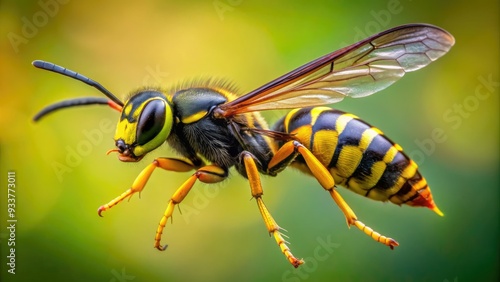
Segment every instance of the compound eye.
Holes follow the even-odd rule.
[[[142,111],[138,120],[137,131],[136,136],[138,145],[144,145],[150,141],[160,133],[164,125],[166,116],[166,106],[164,101],[158,100],[152,100],[145,105]]]

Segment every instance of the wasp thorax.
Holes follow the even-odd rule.
[[[169,135],[172,128],[173,120],[173,115],[171,107],[166,97],[161,92],[152,90],[139,91],[135,94],[124,104],[115,135],[115,144],[121,161],[138,161],[146,154],[161,145]]]

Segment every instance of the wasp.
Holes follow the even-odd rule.
[[[352,114],[324,106],[336,103],[347,97],[358,98],[371,95],[391,85],[407,73],[424,67],[444,55],[454,44],[453,36],[441,28],[426,24],[407,24],[384,31],[344,48],[325,55],[294,70],[246,94],[238,96],[232,86],[222,81],[212,80],[185,83],[169,90],[154,88],[143,88],[134,92],[123,102],[97,82],[78,73],[51,63],[37,60],[32,63],[35,67],[61,74],[93,86],[108,98],[86,97],[67,100],[50,105],[34,116],[34,122],[59,109],[87,105],[106,105],[120,112],[114,137],[115,145],[108,153],[116,153],[121,162],[138,162],[147,154],[166,142],[180,157],[158,157],[139,174],[129,189],[98,209],[99,215],[131,196],[142,191],[155,168],[176,172],[195,171],[172,195],[156,231],[154,247],[160,250],[167,248],[160,243],[167,220],[172,218],[174,207],[182,202],[197,181],[210,184],[221,182],[228,177],[229,169],[233,167],[248,180],[252,196],[255,200],[268,232],[273,236],[286,259],[296,268],[304,261],[295,257],[288,246],[280,227],[264,204],[260,175],[275,176],[291,165],[316,178],[320,185],[333,199],[345,216],[348,226],[353,225],[376,241],[393,248],[399,244],[396,240],[381,234],[361,222],[336,189],[337,184],[370,199],[403,205],[428,207],[439,215],[444,215],[435,204],[428,184],[419,171],[417,164],[406,155],[398,144],[393,142],[379,130]],[[273,109],[287,109],[292,110],[270,127],[258,112]]]

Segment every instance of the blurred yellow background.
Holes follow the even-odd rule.
[[[398,0],[353,2],[345,1],[249,1],[242,0],[172,1],[81,1],[57,0],[23,1],[4,0],[0,2],[0,102],[1,228],[1,281],[371,281],[497,281],[499,274],[498,214],[499,196],[499,1],[416,1]],[[174,225],[168,224],[162,240],[170,246],[164,253],[153,249],[154,231],[172,193],[191,174],[156,171],[140,197],[136,196],[98,217],[96,209],[127,189],[141,170],[157,156],[173,156],[165,145],[139,163],[120,163],[114,155],[106,156],[104,152],[114,147],[113,138],[117,113],[106,107],[94,106],[61,111],[35,124],[30,118],[43,107],[59,100],[84,96],[103,96],[96,89],[66,77],[35,69],[30,63],[36,59],[51,61],[95,79],[120,98],[145,85],[171,86],[190,78],[215,76],[231,80],[245,93],[313,59],[390,27],[413,22],[431,23],[452,32],[457,42],[448,55],[422,70],[408,75],[391,87],[371,97],[347,100],[334,106],[354,113],[382,130],[416,160],[432,189],[436,202],[445,214],[442,218],[427,209],[396,206],[368,200],[342,188],[341,192],[362,221],[379,231],[398,240],[401,245],[393,251],[373,241],[356,229],[347,229],[343,215],[315,180],[291,169],[274,178],[264,178],[265,202],[279,224],[286,229],[293,253],[307,261],[298,271],[289,265],[267,232],[245,181],[233,170],[229,180],[213,186],[198,183],[174,216]],[[10,231],[7,227],[7,171],[16,172],[16,275],[7,273]],[[264,114],[271,124],[284,112]]]

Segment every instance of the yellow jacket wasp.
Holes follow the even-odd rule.
[[[399,245],[395,240],[380,234],[361,222],[337,191],[336,185],[340,185],[361,195],[379,201],[390,201],[398,205],[423,206],[443,215],[435,204],[426,181],[417,170],[417,165],[403,152],[401,147],[384,136],[382,132],[353,115],[322,106],[340,101],[346,97],[360,98],[373,94],[389,86],[408,72],[418,70],[444,55],[454,44],[453,36],[441,28],[425,24],[410,24],[393,28],[312,61],[238,98],[231,87],[219,81],[194,82],[169,91],[153,88],[145,88],[134,92],[124,103],[98,83],[82,75],[54,64],[38,60],[33,62],[34,67],[55,72],[83,82],[96,88],[109,98],[86,97],[62,101],[44,108],[34,117],[35,121],[52,112],[67,107],[96,104],[107,105],[121,113],[114,138],[116,147],[108,152],[116,152],[120,161],[136,162],[166,141],[182,158],[158,157],[141,172],[128,190],[98,209],[99,215],[135,193],[141,192],[155,168],[178,172],[196,171],[173,194],[157,229],[154,246],[161,251],[167,247],[160,244],[162,234],[168,219],[172,217],[174,207],[182,202],[197,180],[206,183],[222,182],[228,175],[228,171],[232,166],[249,181],[251,190],[268,231],[274,237],[282,252],[295,268],[304,262],[292,254],[276,222],[264,204],[260,174],[274,176],[289,166],[296,167],[315,177],[321,186],[328,192],[344,214],[348,225],[354,225],[373,239],[392,248]],[[293,109],[270,128],[258,112],[273,109]]]

